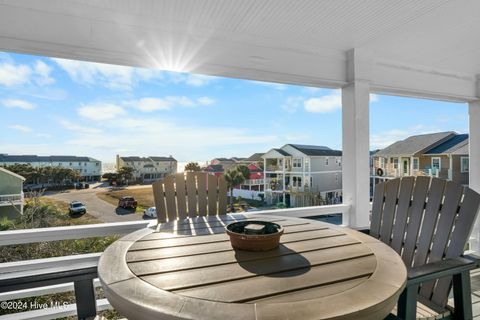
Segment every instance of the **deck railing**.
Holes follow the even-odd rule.
[[[124,235],[146,227],[150,225],[155,225],[156,221],[135,221],[133,222],[123,222],[48,228],[14,230],[0,232],[0,246],[24,244],[64,240],[81,239],[113,235]],[[62,265],[97,265],[101,253],[90,253],[77,255],[3,263],[0,263],[0,276],[13,272],[33,272],[37,270],[44,270]],[[345,204],[334,205],[258,211],[250,214],[272,215],[296,217],[309,217],[336,214],[341,214],[344,222],[348,221],[350,206]],[[73,291],[74,287],[72,282],[31,288],[0,293],[0,301],[4,301]],[[77,315],[76,304],[69,304],[60,308],[56,307],[16,313],[18,319],[36,318],[49,319]],[[98,312],[112,308],[106,299],[99,299],[95,301]],[[97,278],[93,282],[95,287],[101,286]],[[11,315],[0,316],[0,320],[11,317]]]
[[[23,192],[19,194],[0,195],[0,206],[11,205],[19,205],[23,204],[24,199],[24,195]]]

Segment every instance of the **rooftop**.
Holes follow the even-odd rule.
[[[324,146],[307,145],[293,144],[287,144],[289,145],[301,152],[309,156],[340,156],[342,155],[342,151],[338,150],[334,150],[328,147]]]
[[[398,141],[375,153],[375,156],[412,156],[423,151],[428,150],[448,140],[456,135],[456,133],[451,131],[443,132],[411,136],[403,140]]]
[[[467,155],[468,153],[468,134],[457,134],[448,140],[424,153],[427,154],[450,154],[454,153],[458,150],[463,147],[466,147]]]
[[[0,162],[10,163],[29,162],[84,162],[95,161],[99,162],[99,160],[94,159],[90,157],[61,155],[57,156],[48,156],[26,155],[16,155],[0,154]]]

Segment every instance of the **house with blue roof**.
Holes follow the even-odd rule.
[[[403,140],[396,142],[377,152],[373,155],[372,168],[372,176],[377,180],[382,180],[405,176],[414,176],[423,175],[442,178],[466,185],[469,183],[469,138],[468,134],[458,134],[454,131],[435,133],[411,136]]]

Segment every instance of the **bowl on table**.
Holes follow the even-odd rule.
[[[232,247],[242,250],[251,251],[265,251],[275,249],[279,244],[280,238],[284,231],[284,228],[279,224],[271,222],[250,220],[248,221],[241,221],[230,223],[225,227],[226,231],[229,236]]]

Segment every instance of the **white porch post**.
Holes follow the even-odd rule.
[[[469,102],[469,187],[475,191],[480,192],[480,100]],[[471,249],[478,253],[480,250],[480,218],[478,215],[472,232],[470,243]]]
[[[370,205],[369,186],[370,180],[369,161],[370,157],[369,152],[369,104],[370,84],[369,80],[371,71],[371,59],[363,52],[354,49],[347,54],[347,73],[350,83],[342,89],[342,139],[343,145],[342,152],[342,173],[343,203],[350,204],[351,208],[349,215],[343,215],[343,224],[358,227],[365,227],[369,226]]]

